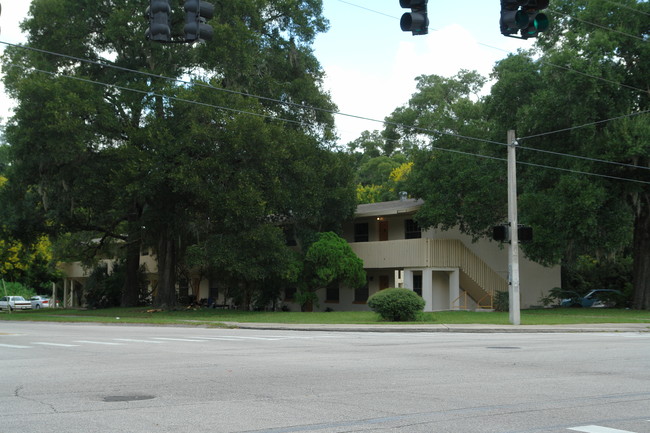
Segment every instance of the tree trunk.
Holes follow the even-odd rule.
[[[633,269],[633,278],[634,290],[633,309],[650,310],[650,192],[640,192],[636,198],[635,203],[635,221],[634,230],[633,253],[634,258]]]
[[[159,245],[157,257],[158,261],[158,286],[156,295],[154,299],[154,306],[161,309],[170,310],[176,306],[176,247],[173,236],[169,233],[171,229],[167,228],[160,232]]]
[[[122,289],[121,304],[122,307],[132,307],[137,306],[139,299],[139,271],[140,267],[141,237],[141,227],[142,207],[134,200],[131,211],[128,217],[128,238],[126,246],[125,281]]]
[[[140,258],[140,242],[133,240],[130,235],[127,245],[125,270],[126,272],[124,284],[122,291],[121,304],[122,307],[132,307],[137,306],[139,299],[139,280]]]

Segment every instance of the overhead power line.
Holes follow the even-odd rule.
[[[549,11],[553,11],[551,12],[568,17],[573,20],[587,24],[596,27],[609,31],[610,31],[626,36],[639,40],[644,43],[648,41],[642,37],[635,35],[616,29],[601,24],[595,23],[578,18],[564,13],[556,9],[550,8],[549,7]]]
[[[632,7],[628,5],[623,4],[619,2],[608,0],[604,0],[607,2],[618,6],[622,8],[626,9],[649,16],[650,16],[650,13]]]
[[[194,81],[189,81],[122,67],[114,64],[90,60],[42,49],[0,41],[1,44],[66,58],[73,60],[110,68],[140,75],[172,81],[182,84],[202,87],[214,90],[259,99],[300,108],[326,112],[335,115],[339,115],[372,122],[409,129],[422,133],[441,135],[499,145],[508,146],[504,143],[476,137],[465,136],[457,134],[425,128],[401,124],[384,120],[380,120],[358,115],[343,113],[338,111],[286,101],[218,87]],[[158,95],[171,99],[226,110],[258,116],[268,117],[283,121],[306,125],[308,123],[293,120],[234,109],[229,107],[203,103],[199,101],[186,100],[181,98],[163,95]],[[116,85],[64,75],[67,77],[87,82],[99,84],[109,87],[152,95],[151,92],[138,90]],[[557,153],[555,155],[575,158],[586,159],[584,157],[568,154]],[[602,122],[633,116],[640,113],[634,113],[629,115],[620,116],[614,119],[609,119]],[[48,74],[65,76],[33,68],[33,70]],[[611,161],[597,160],[601,162],[618,165],[624,164]],[[562,131],[568,131],[586,126],[582,125],[571,128],[567,128]],[[523,139],[530,138],[547,134],[543,133],[537,135],[521,138]],[[620,83],[613,82],[611,83],[621,85]],[[561,131],[548,132],[549,134]],[[543,151],[535,149],[529,148],[532,150]]]

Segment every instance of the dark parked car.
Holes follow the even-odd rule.
[[[617,290],[605,289],[596,289],[598,290],[593,290],[583,296],[578,295],[562,299],[560,305],[564,307],[577,307],[594,308],[615,307],[621,305],[624,297],[623,293]]]

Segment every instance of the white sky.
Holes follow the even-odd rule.
[[[519,48],[529,48],[533,42],[503,37],[499,31],[499,2],[495,0],[471,0],[460,2],[429,1],[428,8],[430,23],[428,35],[414,36],[409,32],[402,32],[399,26],[400,15],[410,10],[401,8],[398,0],[323,0],[325,17],[330,21],[330,31],[318,36],[314,47],[315,53],[326,73],[325,86],[342,113],[374,119],[381,121],[397,107],[406,103],[415,89],[415,77],[424,74],[453,76],[460,68],[477,70],[484,75],[488,75],[494,63]],[[15,43],[25,42],[25,36],[20,34],[18,25],[27,15],[30,2],[23,0],[3,1],[0,19],[0,41]],[[342,145],[356,138],[363,130],[382,129],[381,123],[366,121],[338,115],[336,120]],[[11,113],[11,103],[0,86],[0,118],[6,119]],[[142,0],[144,10],[148,1]]]

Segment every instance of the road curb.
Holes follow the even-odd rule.
[[[381,332],[430,333],[440,332],[453,333],[592,333],[615,332],[627,332],[650,333],[650,324],[621,324],[565,325],[552,326],[544,325],[513,325],[505,326],[483,325],[448,325],[444,324],[428,325],[339,325],[304,324],[251,323],[227,322],[222,323],[241,329],[275,330],[312,331],[339,332]]]

